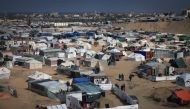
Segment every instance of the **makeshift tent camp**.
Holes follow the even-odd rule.
[[[64,61],[66,62],[62,62],[61,65],[61,66],[66,67],[72,67],[70,66],[75,65],[73,62],[69,61]]]
[[[125,42],[119,42],[117,45],[120,47],[125,48],[123,47],[128,47],[128,44]]]
[[[66,104],[60,104],[62,105],[57,105],[47,106],[47,109],[67,109],[67,108]]]
[[[76,91],[81,91],[83,94],[84,92],[86,97],[84,97],[84,101],[87,102],[93,102],[98,99],[100,98],[102,91],[103,90],[94,84],[90,82],[86,83],[88,82],[84,83],[79,83],[73,84],[73,89],[76,89]]]
[[[176,68],[187,68],[187,67],[186,63],[185,63],[183,58],[177,58],[179,59],[171,60],[170,61],[171,66],[172,66]]]
[[[57,56],[57,53],[62,53],[64,51],[61,49],[47,49],[43,50],[40,50],[39,55],[42,56],[52,57]]]
[[[140,54],[144,56],[146,60],[147,59],[151,59],[152,58],[154,53],[150,51],[143,51],[139,50],[141,51],[134,51],[134,53]]]
[[[77,54],[78,52],[79,56],[84,56],[84,55],[87,50],[85,49],[77,49]]]
[[[114,53],[121,52],[117,49],[115,48],[110,50],[111,53]]]
[[[93,58],[86,58],[83,62],[84,66],[91,67],[95,67],[97,63],[98,60]]]
[[[56,95],[61,92],[60,91],[60,90],[65,91],[67,90],[67,85],[59,82],[60,81],[46,79],[44,80],[38,80],[28,81],[28,88],[33,91],[38,93],[44,96],[47,96],[54,99],[59,99]]]
[[[54,57],[50,58],[46,58],[45,60],[45,64],[49,66],[57,66],[57,60],[60,58]]]
[[[103,52],[98,52],[97,54],[96,52],[95,58],[98,59],[103,59],[101,58],[105,55],[104,54]]]
[[[186,87],[190,87],[190,74],[186,73],[185,73],[181,75],[176,78],[176,83],[179,85]]]
[[[87,78],[83,77],[79,78],[73,78],[73,82],[71,83],[89,83],[91,81]]]
[[[144,56],[141,54],[133,53],[128,56],[128,60],[139,61],[145,61],[145,56]]]
[[[67,92],[66,97],[66,106],[67,104],[68,108],[73,109],[81,109],[82,107],[81,108],[82,103],[81,105],[82,97],[82,92],[78,91],[80,92],[76,91],[78,92]]]
[[[104,71],[107,67],[108,69],[108,62],[103,60],[99,60],[96,65],[95,67],[99,68],[101,72],[102,71]]]
[[[96,52],[94,51],[88,50],[84,55],[85,58],[93,58],[96,54]]]
[[[39,43],[32,43],[31,45],[34,50],[40,49],[38,50],[44,50],[48,48],[46,43],[41,42]]]
[[[111,55],[109,55],[105,54],[104,56],[103,54],[102,60],[108,61],[111,57]]]
[[[42,62],[35,60],[30,60],[25,62],[25,67],[29,69],[41,69],[42,67]]]
[[[104,74],[90,74],[89,77],[90,77],[90,81],[94,83],[94,84],[99,86],[102,90],[111,90],[112,88],[112,84],[108,77]]]
[[[12,72],[8,69],[4,67],[1,67],[0,70],[0,79],[9,79],[10,75],[10,72]]]
[[[95,35],[97,33],[93,32],[86,32],[86,36],[91,37]]]
[[[52,76],[49,75],[42,72],[37,71],[35,72],[29,76],[28,75],[29,80],[39,80],[48,79],[52,79]]]
[[[71,48],[73,47],[69,48],[66,50],[66,58],[75,58],[76,56],[77,49],[75,48]]]
[[[80,44],[79,43],[79,47],[85,49],[91,49],[92,47],[92,45],[88,43],[84,43],[84,42]]]

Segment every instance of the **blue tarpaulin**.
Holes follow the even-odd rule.
[[[68,38],[70,37],[74,37],[73,33],[66,33],[64,36]]]
[[[52,36],[52,33],[47,33],[49,32],[45,33],[40,33],[38,34],[39,38],[41,36]]]
[[[73,83],[89,83],[91,81],[87,78],[73,78]]]
[[[76,36],[80,36],[80,33],[75,31],[74,33],[73,31],[73,35]]]
[[[145,60],[147,58],[146,53],[146,51],[134,51],[134,53],[140,54],[144,56],[145,56]]]
[[[86,32],[86,35],[89,36],[94,36],[95,34],[95,32]]]
[[[76,32],[66,33],[64,36],[68,38],[71,37],[80,36],[80,33],[75,31]]]

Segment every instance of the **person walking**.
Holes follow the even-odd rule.
[[[121,80],[121,74],[119,74],[119,78],[118,78],[120,82]]]
[[[124,81],[124,74],[122,72],[121,76],[121,80]]]
[[[125,84],[121,85],[121,90],[124,91],[125,91]]]
[[[132,78],[135,76],[132,74],[129,75],[129,80],[132,81]]]

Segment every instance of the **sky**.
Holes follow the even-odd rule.
[[[190,0],[0,0],[0,12],[91,12],[95,11],[100,12],[133,12],[131,11],[138,12],[160,12],[169,11],[178,12],[184,9],[189,8],[190,8]]]

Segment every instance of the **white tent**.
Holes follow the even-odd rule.
[[[30,60],[25,62],[25,67],[29,69],[42,69],[42,62],[35,60]]]
[[[83,46],[84,49],[91,49],[92,47],[92,45],[88,43],[84,43]]]
[[[89,43],[93,45],[95,41],[95,40],[91,38],[87,40],[88,42]]]
[[[179,85],[187,87],[190,87],[190,74],[189,73],[185,73],[181,75],[176,78],[176,83]]]
[[[71,39],[59,39],[58,42],[60,43],[64,43],[66,44],[70,43]]]
[[[0,70],[0,79],[9,79],[10,75],[10,72],[12,72],[8,69],[4,67],[1,67]]]
[[[128,56],[128,60],[139,61],[145,61],[145,57],[143,55],[135,53],[133,53]]]
[[[47,109],[68,109],[66,105],[67,104],[60,104],[62,105],[57,105],[47,106]]]
[[[142,46],[144,46],[148,41],[144,39],[141,40],[137,42]]]
[[[78,52],[79,56],[84,56],[84,55],[87,50],[85,49],[77,49],[77,54]]]
[[[110,60],[111,55],[109,55],[105,54],[102,58],[102,60],[106,60],[106,62],[109,58]]]
[[[59,53],[57,53],[57,57],[61,58],[65,58],[65,53],[61,52]]]
[[[37,71],[32,74],[28,76],[29,80],[39,80],[48,79],[52,79],[52,76],[49,75],[42,72]]]
[[[72,47],[68,48],[67,48],[66,52],[76,52],[78,50],[76,48]]]
[[[80,46],[81,44],[82,46],[84,42],[80,40],[79,40],[75,43]]]
[[[66,58],[75,58],[76,57],[76,53],[77,49],[72,47],[70,49],[69,47],[66,51]]]
[[[84,60],[83,63],[85,66],[90,67],[95,67],[98,61],[97,59],[93,58],[88,58]]]
[[[142,51],[147,51],[147,52],[151,51],[151,49],[147,47],[142,48]]]
[[[85,58],[93,58],[96,54],[96,52],[91,50],[88,50],[84,55]]]
[[[107,61],[101,60],[99,60],[97,64],[99,65],[97,65],[100,69],[100,71],[103,71],[108,68],[108,64]]]
[[[44,41],[40,41],[36,42],[30,42],[30,44],[34,50],[41,49],[39,50],[47,49],[48,46],[47,45],[45,41],[43,42]]]
[[[126,51],[122,51],[122,54],[125,56],[127,56],[127,52]]]
[[[115,53],[120,52],[118,49],[114,48],[115,49],[111,49],[110,52]]]
[[[113,40],[108,41],[108,45],[112,47],[115,47],[118,41],[113,39]]]
[[[103,34],[97,35],[95,33],[95,38],[101,38],[105,36]]]
[[[123,48],[126,47],[128,47],[128,44],[125,42],[119,42],[118,45]]]
[[[138,47],[142,46],[138,43],[134,43],[132,44],[131,45],[131,46]]]
[[[61,66],[68,67],[73,66],[71,65],[76,65],[72,62],[70,61],[66,61],[63,63],[61,63]]]

